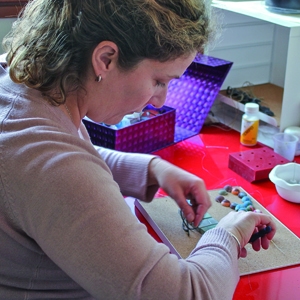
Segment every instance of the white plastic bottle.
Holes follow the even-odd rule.
[[[241,144],[247,146],[254,146],[257,144],[257,140],[259,124],[259,115],[258,117],[259,109],[259,105],[256,103],[246,103],[245,106],[245,113],[242,117],[242,119],[240,141]]]

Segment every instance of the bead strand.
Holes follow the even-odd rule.
[[[219,195],[215,198],[215,201],[219,203],[223,206],[225,207],[229,207],[234,210],[237,211],[243,210],[244,211],[252,211],[257,213],[261,213],[261,211],[257,209],[254,208],[251,198],[244,192],[241,192],[238,188],[234,188],[230,185],[226,185],[224,188],[219,191]],[[234,202],[230,202],[227,198],[226,200],[225,197],[223,197],[230,193],[237,196],[241,199],[242,203],[240,204]]]

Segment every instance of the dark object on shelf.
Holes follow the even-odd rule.
[[[243,90],[232,88],[229,85],[226,92],[232,99],[234,99],[238,101],[243,104],[250,103],[257,103],[259,106],[259,111],[260,111],[265,114],[273,117],[275,115],[268,107],[261,105],[261,100],[255,97],[253,97],[246,92],[243,91]]]
[[[269,10],[276,13],[291,13],[289,14],[296,13],[300,13],[300,0],[265,0],[265,4],[268,10]]]

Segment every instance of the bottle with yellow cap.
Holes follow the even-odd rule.
[[[257,144],[257,140],[259,125],[259,105],[256,103],[246,103],[245,106],[245,113],[242,117],[242,119],[240,141],[241,144],[247,146],[254,146]]]

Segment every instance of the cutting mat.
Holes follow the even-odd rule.
[[[186,258],[190,253],[202,235],[195,231],[190,232],[190,237],[183,231],[181,218],[178,211],[178,207],[174,200],[169,197],[155,198],[151,203],[146,203],[136,200],[135,205],[144,216],[166,245],[170,247],[170,252],[175,254],[179,257]],[[239,269],[241,275],[245,275],[284,267],[300,264],[300,239],[252,197],[253,207],[267,214],[271,215],[277,226],[277,232],[267,251],[263,249],[258,252],[254,251],[249,244],[246,247],[248,254],[246,258],[239,258]],[[210,190],[209,194],[212,201],[212,206],[208,211],[212,217],[218,221],[232,210],[223,206],[214,200],[219,194],[220,189],[215,190]],[[224,197],[233,202],[241,203],[241,199],[230,193]],[[239,187],[238,188],[248,194],[243,188]]]

